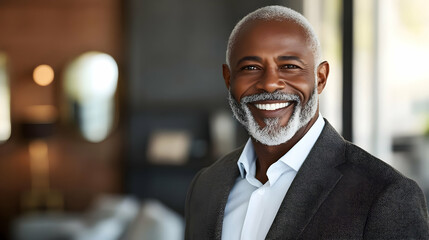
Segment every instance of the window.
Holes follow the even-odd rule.
[[[418,149],[427,148],[425,141],[420,141],[427,132],[429,115],[429,69],[427,65],[427,57],[429,53],[429,16],[426,11],[429,7],[429,2],[424,0],[361,0],[355,2],[355,62],[354,83],[355,129],[356,143],[364,147],[377,156],[386,161],[408,176],[418,179],[425,170],[420,167],[425,165],[427,154],[418,153]],[[398,154],[395,150],[396,143],[402,138],[407,138],[408,155]]]
[[[311,23],[318,36],[322,46],[322,60],[328,61],[330,65],[330,71],[326,87],[320,98],[320,110],[322,115],[335,127],[337,131],[341,132],[342,128],[342,54],[341,31],[341,0],[324,0],[318,1],[306,0],[304,3],[304,15]]]

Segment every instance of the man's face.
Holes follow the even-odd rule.
[[[308,123],[316,115],[318,108],[318,94],[323,90],[323,86],[317,86],[314,56],[306,41],[306,37],[300,26],[290,22],[268,21],[249,22],[240,32],[232,49],[229,68],[224,64],[224,76],[227,86],[230,90],[230,104],[235,116],[246,128],[255,139],[266,145],[278,145],[287,141],[294,136],[297,131]]]

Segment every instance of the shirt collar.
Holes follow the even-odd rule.
[[[285,154],[279,160],[283,162],[289,166],[296,171],[298,171],[314,145],[321,133],[325,124],[323,117],[319,113],[319,117],[306,134]]]
[[[271,167],[275,167],[279,165],[277,162],[281,162],[285,164],[297,172],[298,171],[314,145],[321,133],[325,124],[324,119],[319,112],[319,117],[306,134],[284,155],[274,164],[268,169],[267,173],[269,180],[272,184],[280,177],[281,173],[272,169]],[[245,178],[247,174],[249,174],[254,177],[256,172],[256,156],[252,142],[250,138],[249,138],[237,162],[240,173],[242,178]]]
[[[244,178],[246,175],[246,173],[250,172],[250,167],[254,164],[256,159],[256,155],[254,149],[251,139],[249,138],[241,154],[237,163],[238,163],[238,165],[241,177]]]

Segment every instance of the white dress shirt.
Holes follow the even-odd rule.
[[[306,134],[284,155],[277,161],[270,166],[267,171],[268,181],[264,184],[255,178],[256,168],[256,157],[252,142],[248,140],[237,163],[240,171],[240,175],[237,179],[229,195],[225,210],[222,232],[222,239],[227,240],[260,240],[265,238],[271,226],[279,208],[289,188],[297,173],[319,136],[325,124],[321,114]]]

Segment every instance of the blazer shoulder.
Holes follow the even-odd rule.
[[[392,174],[390,180],[376,196],[372,202],[371,206],[365,227],[364,236],[365,239],[429,239],[429,226],[427,205],[425,197],[422,191],[416,182],[399,174]]]
[[[370,180],[380,183],[390,184],[399,181],[406,181],[410,180],[393,167],[359,147],[349,142],[346,142],[346,147],[345,156],[346,160],[344,166],[341,167],[344,169],[351,168],[365,176]]]
[[[365,227],[364,234],[364,239],[429,239],[429,234],[428,215],[425,197],[422,191],[415,181],[408,178],[388,164],[372,155],[354,144],[346,142],[346,160],[343,166],[339,166],[342,172],[350,179],[359,181],[359,186],[363,188],[367,187],[370,192],[371,203]]]

